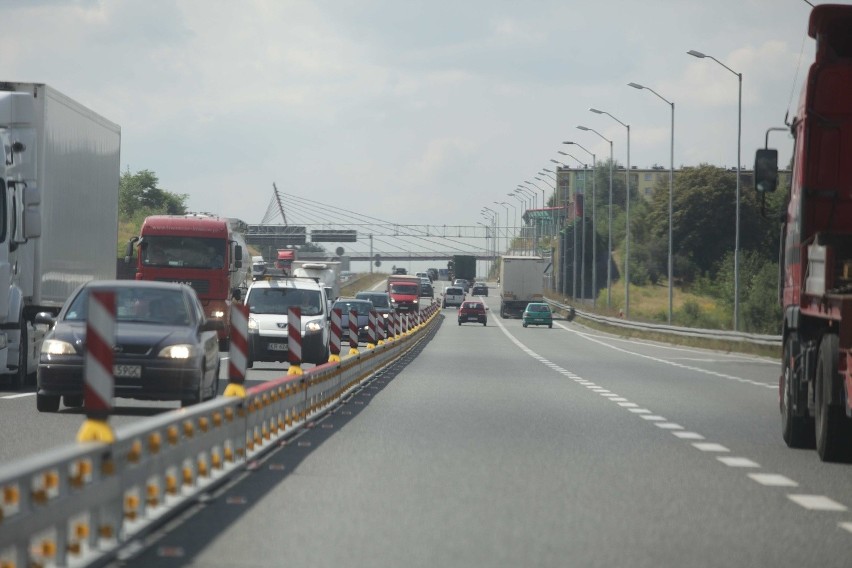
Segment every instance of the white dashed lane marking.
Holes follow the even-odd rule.
[[[719,461],[730,467],[745,468],[760,468],[759,464],[747,458],[741,457],[716,457]]]
[[[727,447],[717,443],[693,443],[692,445],[696,448],[702,451],[707,452],[717,452],[726,453],[730,451]]]
[[[794,487],[798,486],[798,483],[780,474],[756,473],[749,473],[748,477],[761,484],[766,486],[783,487]]]
[[[498,325],[507,336],[526,353],[552,369],[572,379],[578,384],[623,407],[645,420],[652,422],[660,429],[667,430],[680,439],[689,440],[705,440],[704,436],[696,432],[684,431],[683,426],[672,422],[646,408],[638,408],[638,404],[630,402],[626,399],[595,383],[582,378],[564,369],[529,349],[518,340],[498,321]],[[835,512],[845,512],[849,509],[844,505],[825,496],[804,494],[788,494],[787,497],[793,502],[808,510]],[[649,356],[638,354],[603,343],[586,334],[577,333],[581,336],[614,349],[674,366],[718,376],[734,381],[772,389],[776,386],[700,369]],[[780,474],[766,473],[749,473],[748,477],[760,484],[769,487],[799,487],[797,482]],[[758,463],[745,457],[715,456],[718,461],[732,468],[761,468]],[[695,442],[691,445],[702,452],[715,453],[729,453],[729,449],[721,444],[709,442]],[[852,522],[841,522],[837,525],[848,532],[852,533]],[[34,393],[27,393],[13,397],[30,395]]]
[[[803,507],[810,510],[829,511],[834,511],[843,512],[847,510],[847,507],[825,496],[817,495],[789,494],[788,498]]]

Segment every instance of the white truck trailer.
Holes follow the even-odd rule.
[[[295,277],[308,277],[316,279],[326,290],[328,301],[332,302],[340,296],[340,283],[341,263],[337,261],[326,261],[294,260],[292,264],[292,275]]]
[[[43,331],[32,324],[37,312],[56,313],[78,285],[93,279],[116,278],[118,191],[120,175],[120,127],[45,84],[0,81],[0,145],[5,148],[5,160],[0,162],[0,297],[0,374],[10,379],[13,387],[18,388],[36,372]]]
[[[520,317],[529,303],[543,301],[544,275],[547,262],[544,258],[537,256],[501,256],[500,275],[501,299],[500,314],[503,319],[512,316]]]

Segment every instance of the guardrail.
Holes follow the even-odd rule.
[[[283,377],[249,389],[245,398],[221,397],[192,407],[176,410],[117,429],[114,444],[91,442],[71,444],[0,467],[0,568],[48,566],[89,566],[113,559],[127,542],[144,536],[245,466],[342,400],[365,379],[402,356],[435,332],[441,311],[436,309],[425,323],[408,334],[337,362],[321,365],[298,376]]]
[[[781,347],[782,340],[781,336],[743,333],[732,331],[691,328],[641,322],[604,316],[579,310],[572,306],[565,305],[549,299],[544,300],[549,304],[562,312],[574,311],[576,317],[580,317],[604,325],[625,329],[684,337],[692,337],[731,343],[745,343],[758,346]]]

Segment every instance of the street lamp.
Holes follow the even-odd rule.
[[[526,205],[527,201],[513,192],[506,194],[516,199],[517,199],[520,204],[521,211]],[[525,239],[523,235],[523,231],[521,228],[521,239],[523,246],[523,250],[525,254],[526,252],[527,244]],[[517,222],[517,216],[516,218],[516,224]],[[523,216],[523,212],[521,216]]]
[[[497,205],[502,205],[506,212],[506,229],[503,233],[504,243],[506,246],[506,252],[509,253],[509,209],[504,202],[499,201],[495,201],[494,204]],[[497,215],[497,225],[499,229],[500,223],[500,217],[501,216]]]
[[[672,215],[673,191],[673,158],[674,136],[674,102],[669,101],[652,89],[632,82],[627,85],[640,90],[644,89],[648,90],[666,103],[670,105],[671,109],[671,130],[670,153],[670,179],[668,211],[669,227],[668,242],[668,323],[672,324],[673,288],[673,241],[672,237],[673,219]]]
[[[561,223],[561,227],[557,232],[555,222],[553,232],[554,238],[558,233],[560,253],[560,290],[563,297],[567,296],[566,267],[567,263],[565,242],[563,236],[564,226],[568,219],[569,206],[569,189],[567,186],[563,196],[564,206],[564,213],[560,215]],[[550,159],[550,162],[566,170],[570,170],[570,166],[556,159]],[[555,204],[560,207],[559,200],[558,181],[555,191]],[[572,274],[576,272],[576,257],[575,255]],[[575,298],[573,287],[572,289],[572,298]]]
[[[714,57],[691,49],[687,53],[698,58],[706,58],[711,59],[738,77],[738,120],[737,143],[736,182],[736,202],[735,225],[734,278],[734,295],[733,330],[738,331],[739,297],[739,263],[740,219],[740,203],[741,195],[740,191],[741,173],[741,127],[742,105],[742,74],[734,71],[726,65]]]
[[[572,155],[560,150],[558,154],[570,157],[581,165],[583,169],[583,191],[579,194],[583,196],[581,220],[581,227],[580,250],[583,252],[580,255],[580,296],[585,300],[585,220],[586,216],[585,211],[585,195],[587,179],[587,164]],[[573,291],[574,298],[576,301],[577,257],[578,250],[577,243],[577,225],[576,221],[577,207],[579,203],[577,199],[577,193],[575,190],[575,209],[574,213],[575,221],[573,225],[574,251],[574,256]]]
[[[596,235],[596,184],[595,180],[596,166],[596,155],[578,143],[569,141],[565,141],[563,144],[577,146],[592,156],[593,160],[592,177],[592,242],[592,291],[593,307],[596,307],[597,288],[596,283]],[[585,230],[584,235],[585,238]]]
[[[613,142],[605,137],[594,129],[583,126],[577,126],[578,129],[585,131],[590,131],[596,134],[601,138],[609,143],[610,147],[610,161],[609,184],[609,204],[608,227],[608,243],[607,266],[607,308],[611,308],[611,276],[612,254],[612,205],[613,175]]]
[[[629,319],[629,288],[630,284],[629,277],[630,214],[630,126],[624,123],[612,115],[608,112],[593,108],[589,108],[590,111],[597,114],[605,114],[626,128],[627,132],[627,158],[625,171],[626,175],[626,227],[625,250],[625,270],[624,274],[625,292],[625,300],[624,317]]]

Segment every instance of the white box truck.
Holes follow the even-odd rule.
[[[0,81],[0,144],[5,150],[5,159],[0,162],[0,267],[0,374],[10,379],[13,387],[19,387],[36,372],[43,331],[32,324],[35,313],[47,311],[56,314],[77,286],[92,279],[115,278],[117,257],[118,193],[120,174],[120,127],[45,84]]]
[[[544,274],[547,262],[544,258],[537,256],[501,256],[500,275],[501,299],[500,314],[503,319],[512,316],[520,317],[529,303],[543,301],[544,279]]]
[[[340,296],[340,283],[341,263],[337,261],[294,260],[292,263],[292,275],[295,277],[308,277],[316,279],[326,290],[328,301],[332,302]]]

